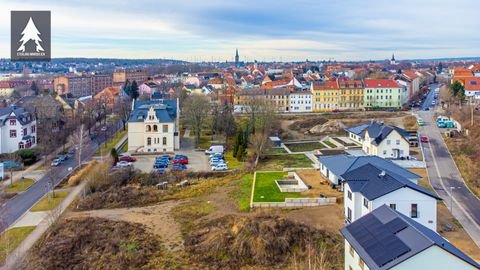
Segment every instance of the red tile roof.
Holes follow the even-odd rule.
[[[334,80],[336,81],[315,82],[313,84],[313,90],[330,90],[339,89],[339,86],[338,81]]]
[[[465,84],[464,86],[466,91],[480,91],[480,77],[471,77],[465,79]]]
[[[397,82],[393,80],[383,79],[366,79],[365,82],[365,88],[398,88],[400,87]]]

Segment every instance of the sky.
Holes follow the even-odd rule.
[[[52,57],[145,58],[165,58],[192,61],[232,61],[237,47],[242,61],[260,61],[347,60],[378,60],[390,58],[393,52],[397,59],[458,57],[480,56],[480,20],[478,16],[478,0],[401,0],[397,1],[381,0],[239,0],[232,1],[222,0],[137,0],[133,1],[119,0],[73,0],[69,1],[37,0],[0,0],[0,58],[8,58],[10,51],[10,10],[50,10],[52,15]]]

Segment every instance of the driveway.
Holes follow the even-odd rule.
[[[480,246],[480,201],[467,187],[453,159],[450,154],[441,134],[441,129],[437,128],[435,120],[433,118],[433,112],[427,111],[419,111],[418,114],[425,120],[425,126],[419,128],[419,135],[428,137],[430,142],[421,144],[426,161],[429,180],[433,188],[442,199],[455,217],[461,224],[477,245]],[[426,100],[426,104],[431,103],[433,90]]]

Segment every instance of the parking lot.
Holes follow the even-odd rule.
[[[186,165],[188,171],[209,171],[210,167],[208,161],[208,156],[204,152],[191,150],[180,150],[175,152],[175,154],[180,154],[188,156],[190,162]],[[152,171],[154,162],[157,155],[137,155],[134,157],[138,160],[132,164],[135,168],[147,173]]]

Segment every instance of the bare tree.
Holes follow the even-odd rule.
[[[268,139],[268,134],[262,132],[258,132],[250,136],[250,144],[253,154],[255,157],[254,164],[254,168],[256,168],[258,164],[259,159],[263,157],[267,151],[269,146]]]
[[[207,117],[210,110],[210,106],[208,98],[204,96],[200,95],[192,95],[187,98],[184,105],[183,112],[186,124],[193,130],[195,131],[196,139],[197,144],[200,140],[202,127],[206,124]]]
[[[131,99],[118,97],[115,101],[114,110],[116,115],[117,114],[118,115],[122,122],[123,131],[124,130],[126,129],[126,124],[130,116],[131,112],[131,108],[132,104],[131,103]]]
[[[77,151],[77,162],[78,162],[77,166],[79,166],[81,165],[81,161],[83,146],[85,138],[84,137],[85,135],[84,126],[83,124],[71,135],[70,140],[73,146],[74,146]]]

